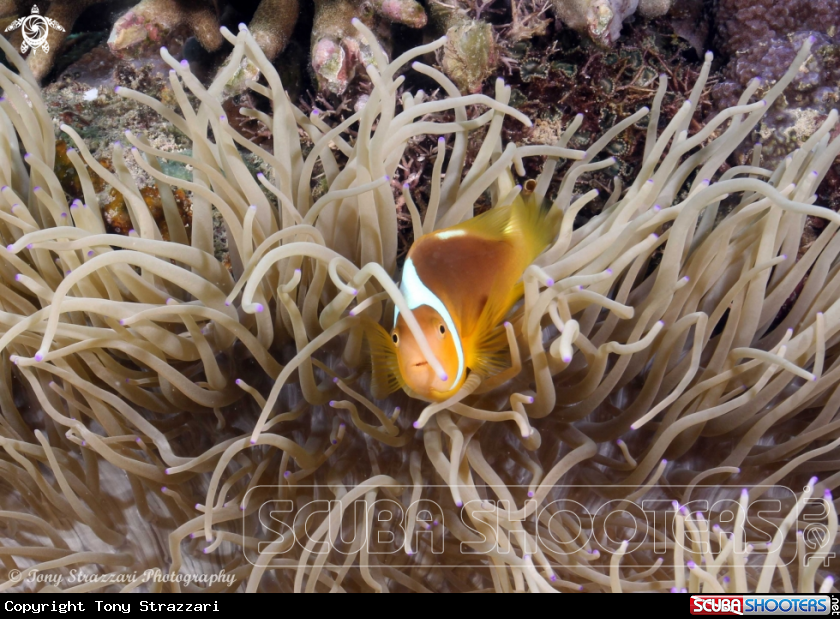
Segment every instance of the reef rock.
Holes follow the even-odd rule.
[[[762,142],[765,165],[776,163],[808,137],[840,100],[840,38],[836,29],[840,20],[840,0],[788,0],[783,3],[749,0],[717,0],[715,4],[715,44],[718,49],[728,55],[729,60],[724,70],[724,80],[715,87],[712,94],[718,110],[737,103],[738,94],[754,77],[762,80],[760,91],[769,88],[782,76],[804,40],[813,37],[811,54],[796,76],[791,89],[770,110],[758,129],[756,138]]]
[[[447,35],[448,39],[441,53],[440,64],[446,74],[452,79],[459,89],[474,92],[480,91],[483,83],[497,68],[500,56],[498,44],[492,25],[473,15],[468,0],[457,0],[446,2],[439,0],[431,0],[430,11],[437,30]]]
[[[667,13],[671,5],[671,0],[552,0],[555,14],[557,18],[570,28],[589,35],[593,40],[604,45],[609,46],[618,39],[624,21],[638,10],[641,15],[648,18],[658,17]]]

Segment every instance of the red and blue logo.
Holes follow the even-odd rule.
[[[831,611],[831,603],[829,595],[692,595],[690,599],[690,611],[692,615],[828,615]]]

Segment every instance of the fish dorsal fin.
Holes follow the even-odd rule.
[[[484,238],[497,240],[512,239],[523,241],[525,246],[529,248],[527,259],[528,264],[540,254],[550,243],[559,228],[559,222],[550,216],[550,203],[537,204],[536,199],[532,194],[524,196],[520,194],[507,206],[496,206],[481,214],[439,233],[452,235],[454,230],[461,230]]]
[[[401,375],[395,346],[388,332],[380,325],[372,320],[362,317],[362,326],[369,346],[372,368],[372,383],[371,388],[374,398],[382,399],[406,385]]]
[[[446,230],[441,231],[437,234],[452,235],[455,230],[462,230],[467,233],[476,235],[481,238],[496,240],[502,240],[512,232],[511,225],[511,218],[513,214],[513,205],[495,206],[489,210],[469,219]]]

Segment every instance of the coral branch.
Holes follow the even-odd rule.
[[[374,61],[371,46],[380,43],[390,46],[390,23],[395,22],[418,28],[425,26],[427,21],[425,12],[421,5],[413,0],[329,0],[315,0],[315,15],[311,43],[312,67],[316,75],[320,88],[338,94],[343,93],[358,70]],[[374,32],[380,41],[367,41],[352,25],[353,18],[357,18]]]
[[[117,56],[136,54],[149,47],[159,46],[167,35],[178,26],[187,25],[205,49],[215,51],[221,46],[224,40],[219,31],[219,23],[213,0],[143,0],[119,18],[113,26],[108,42],[109,49]]]
[[[252,35],[269,60],[274,60],[287,46],[297,21],[299,10],[299,0],[262,0],[250,24]]]

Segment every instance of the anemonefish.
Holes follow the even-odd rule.
[[[522,192],[508,205],[495,207],[462,223],[423,236],[412,245],[404,264],[400,289],[435,355],[444,368],[445,378],[439,377],[425,359],[413,334],[397,310],[390,334],[378,325],[369,330],[373,370],[373,390],[377,398],[402,388],[411,395],[430,401],[443,401],[455,393],[463,384],[471,371],[488,377],[504,368],[507,343],[502,321],[523,293],[521,278],[525,270],[548,245],[556,230],[548,209],[539,204],[533,191],[534,181],[529,181]],[[509,173],[498,181],[499,193],[503,198],[514,185]]]

